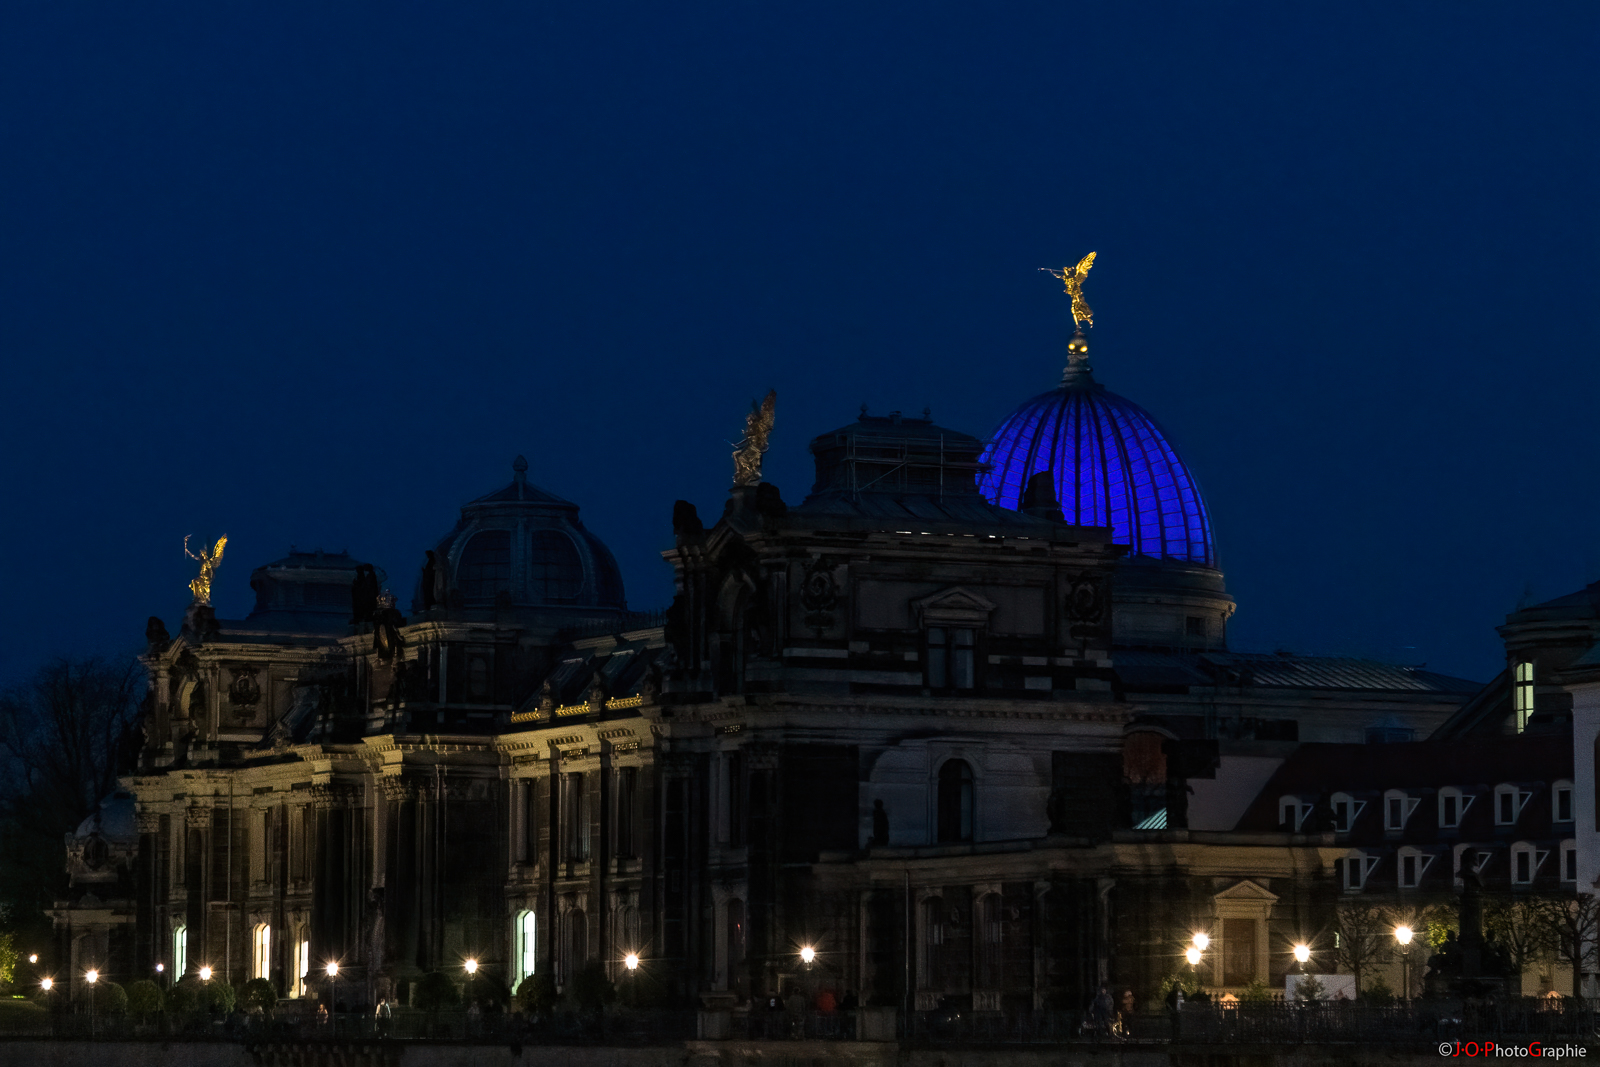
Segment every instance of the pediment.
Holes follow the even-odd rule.
[[[1274,903],[1280,898],[1253,881],[1246,879],[1214,895],[1213,899],[1218,902],[1251,903]]]
[[[923,618],[934,620],[983,622],[995,610],[996,605],[982,595],[960,586],[955,586],[930,595],[915,602],[919,612]]]

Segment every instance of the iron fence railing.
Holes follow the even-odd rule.
[[[1158,1011],[1098,1020],[1075,1011],[923,1011],[893,1014],[886,1027],[880,1009],[870,1026],[866,1012],[637,1010],[614,1009],[601,1013],[556,1012],[537,1018],[525,1014],[399,1011],[386,1020],[352,1013],[328,1018],[284,1010],[268,1015],[157,1015],[146,1018],[64,1013],[8,1017],[0,1036],[77,1040],[233,1041],[256,1045],[315,1042],[421,1042],[521,1044],[661,1045],[699,1038],[753,1041],[826,1041],[891,1040],[914,1046],[1003,1046],[1096,1043],[1222,1045],[1349,1044],[1371,1046],[1436,1045],[1447,1041],[1512,1043],[1600,1041],[1600,1017],[1595,1003],[1521,998],[1480,1005],[1438,1002],[1386,1007],[1340,1003],[1297,1005],[1291,1003],[1189,1004],[1180,1012]]]

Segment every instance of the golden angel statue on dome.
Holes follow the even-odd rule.
[[[1064,282],[1065,290],[1071,299],[1071,312],[1076,326],[1080,328],[1085,324],[1093,326],[1093,312],[1083,297],[1082,284],[1095,261],[1096,253],[1090,252],[1078,262],[1075,268],[1039,268]]]
[[[188,584],[194,598],[194,604],[209,605],[211,587],[215,572],[222,559],[227,539],[225,534],[208,551],[202,544],[199,555],[189,550],[189,535],[185,535],[184,550],[186,555],[200,564],[199,574]]]
[[[732,454],[735,468],[734,486],[753,486],[761,481],[762,456],[768,450],[770,437],[775,421],[776,390],[771,390],[760,404],[752,403],[752,411],[747,415],[743,438]]]

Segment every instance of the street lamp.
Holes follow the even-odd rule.
[[[337,1029],[337,979],[339,968],[337,961],[330,961],[326,964],[325,971],[330,980],[330,992],[329,996],[330,1004],[330,1018],[335,1029],[335,1036]]]
[[[1293,957],[1302,967],[1309,961],[1312,952],[1307,944],[1295,944],[1292,949]]]
[[[212,969],[208,966],[202,966],[197,973],[202,981],[209,981],[212,976]]]
[[[625,956],[624,963],[627,970],[631,972],[637,970],[640,964],[640,960],[638,955],[634,953],[630,953]]]
[[[1203,952],[1209,947],[1210,941],[1208,934],[1201,932],[1196,932],[1192,937],[1192,943],[1195,948]]]
[[[31,953],[28,958],[28,962],[31,964],[37,964],[38,960],[38,956],[37,953]]]
[[[808,966],[813,963],[816,957],[816,952],[813,946],[807,945],[802,947],[799,954],[802,961]]]
[[[1201,960],[1202,956],[1201,950],[1198,947],[1192,946],[1185,950],[1185,956],[1186,960],[1191,967],[1197,967]]]
[[[53,979],[49,977],[46,977],[41,980],[41,987],[47,994],[53,989]]]
[[[1415,933],[1408,925],[1398,925],[1394,931],[1394,937],[1401,947],[1403,982],[1402,980],[1402,1001],[1409,1001],[1410,992],[1409,979],[1409,963],[1410,947]]]
[[[91,1015],[91,1040],[95,1035],[95,1015],[94,988],[99,976],[97,969],[90,969],[85,973],[85,978],[89,985],[90,989]]]
[[[469,975],[475,975],[478,969],[478,962],[474,959],[467,959],[464,964],[464,968]]]

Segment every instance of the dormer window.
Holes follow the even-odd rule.
[[[1439,827],[1444,828],[1455,828],[1460,826],[1461,820],[1474,797],[1464,794],[1459,788],[1447,787],[1440,790],[1438,798],[1438,807]]]
[[[1574,805],[1573,801],[1574,787],[1572,782],[1565,780],[1555,782],[1552,788],[1552,817],[1555,822],[1571,822],[1574,818]]]
[[[1513,689],[1516,733],[1524,732],[1534,711],[1534,665],[1530,660],[1516,663],[1514,670],[1514,685]]]
[[[1349,853],[1344,862],[1344,889],[1352,892],[1361,890],[1370,874],[1378,863],[1378,858],[1357,851]]]
[[[1384,796],[1384,826],[1386,831],[1397,832],[1403,830],[1407,822],[1420,803],[1419,799],[1397,790],[1388,790]]]
[[[1279,813],[1279,823],[1284,826],[1291,832],[1297,833],[1301,831],[1302,824],[1311,811],[1312,806],[1301,801],[1299,797],[1291,796],[1280,797]]]
[[[1495,802],[1495,819],[1496,825],[1508,826],[1516,823],[1524,806],[1533,794],[1514,785],[1504,784],[1496,787]]]
[[[1533,882],[1538,870],[1548,855],[1548,851],[1540,851],[1528,842],[1519,842],[1512,846],[1511,855],[1511,880],[1513,885],[1529,885]]]
[[[1575,840],[1566,840],[1560,844],[1560,877],[1563,882],[1573,883],[1577,882],[1577,849]]]
[[[1366,802],[1357,800],[1345,793],[1335,793],[1331,798],[1331,804],[1335,831],[1345,833],[1349,832],[1353,824],[1364,809]]]
[[[1398,871],[1398,883],[1401,888],[1416,888],[1420,883],[1423,876],[1435,857],[1430,854],[1425,854],[1408,847],[1400,850],[1397,857]]]

